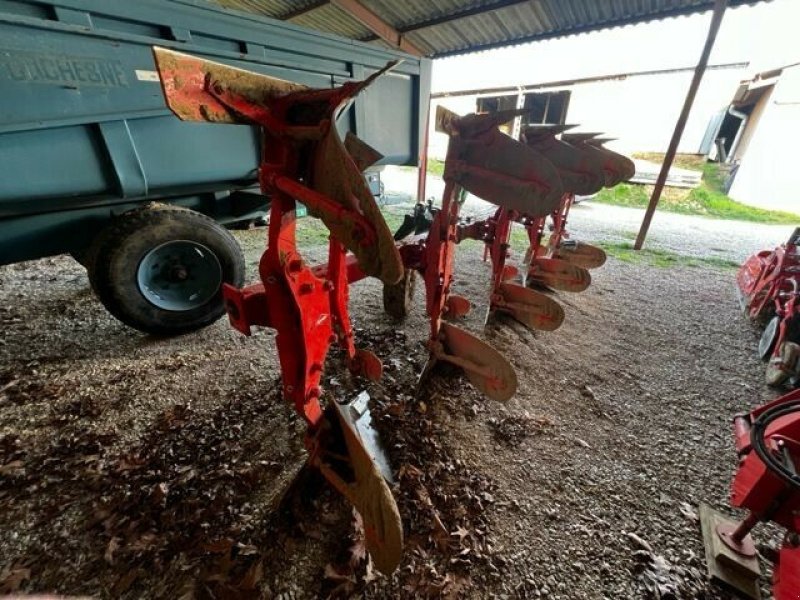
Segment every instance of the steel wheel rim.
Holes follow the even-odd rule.
[[[779,316],[775,316],[767,324],[759,340],[758,347],[758,351],[759,357],[763,360],[769,357],[774,347],[774,344],[777,338],[780,320]]]
[[[187,240],[173,240],[162,244],[150,250],[140,261],[137,271],[137,285],[142,296],[150,303],[160,309],[175,312],[187,311],[204,305],[216,295],[222,283],[222,268],[216,255],[206,246],[198,242]]]

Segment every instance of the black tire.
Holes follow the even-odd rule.
[[[87,269],[90,269],[91,253],[89,248],[83,248],[85,249],[71,251],[69,254],[73,259]]]
[[[159,335],[175,335],[200,329],[219,319],[225,312],[222,296],[221,281],[240,288],[244,278],[245,264],[241,249],[231,234],[213,220],[192,210],[168,205],[154,204],[118,216],[94,241],[89,256],[89,274],[91,285],[102,303],[110,313],[124,323],[143,332]],[[204,264],[186,267],[182,264],[164,262],[163,271],[169,276],[177,267],[179,274],[174,286],[199,286],[203,294],[195,293],[184,303],[167,308],[154,304],[160,299],[147,285],[141,286],[141,274],[147,260],[156,253],[178,244],[190,249],[203,249],[198,252]],[[191,283],[198,274],[201,283]]]
[[[403,277],[397,284],[388,284],[384,283],[383,290],[383,304],[385,312],[394,319],[399,321],[405,319],[409,313],[413,304],[413,300],[416,283],[416,272],[412,269],[406,269]]]

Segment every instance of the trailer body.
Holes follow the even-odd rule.
[[[0,265],[69,252],[79,255],[114,217],[154,201],[191,208],[225,224],[243,220],[265,209],[267,201],[255,187],[259,152],[257,132],[250,126],[182,123],[167,109],[153,61],[152,46],[157,45],[314,87],[331,87],[352,79],[363,79],[393,59],[403,58],[402,65],[356,99],[336,123],[341,132],[351,131],[385,155],[380,164],[414,165],[418,163],[430,86],[430,61],[263,18],[227,10],[199,0],[0,0],[0,237]]]

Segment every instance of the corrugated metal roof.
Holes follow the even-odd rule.
[[[331,4],[322,6],[293,19],[291,23],[339,35],[353,39],[364,39],[370,37],[372,32],[339,8]]]
[[[715,0],[401,0],[358,0],[403,35],[407,40],[430,56],[439,57],[546,39],[711,10]],[[222,6],[282,19],[290,18],[293,23],[363,41],[374,41],[377,37],[349,13],[323,0],[213,0]],[[730,7],[771,0],[729,0]]]

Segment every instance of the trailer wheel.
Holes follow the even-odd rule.
[[[223,282],[241,287],[244,277],[244,260],[240,247],[230,233],[205,215],[183,208],[166,205],[151,205],[120,216],[99,235],[91,250],[90,281],[95,292],[108,311],[122,322],[143,332],[160,335],[174,335],[199,329],[216,321],[225,313],[221,288]]]
[[[383,304],[385,312],[394,319],[398,320],[402,320],[406,318],[412,306],[416,281],[416,272],[412,269],[406,269],[403,277],[397,284],[384,284],[383,289]]]

